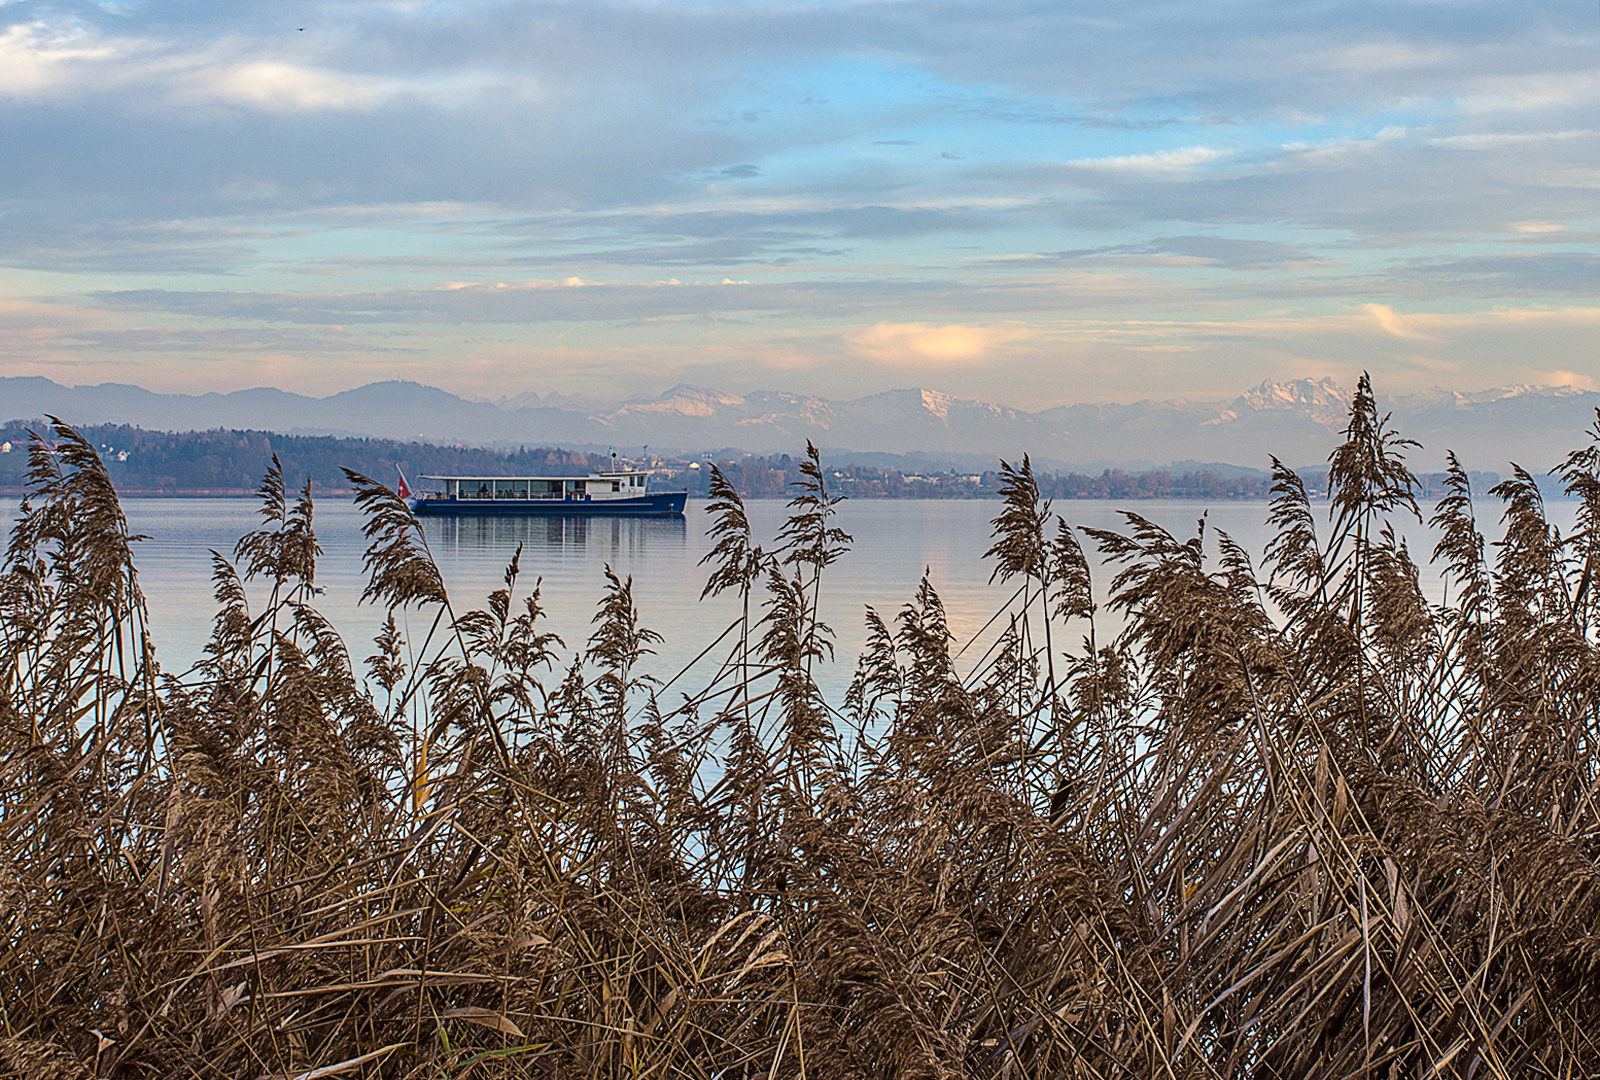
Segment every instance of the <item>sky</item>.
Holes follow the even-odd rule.
[[[839,399],[915,385],[1029,410],[1082,401],[1230,397],[1262,381],[1327,376],[1348,387],[1366,369],[1382,393],[1537,384],[1595,388],[1600,360],[1600,2],[1130,2],[1126,0],[821,0],[810,2],[132,0],[97,4],[0,0],[0,365],[4,374],[192,392],[268,385],[321,395],[383,379],[410,379],[480,399],[555,393],[608,401],[654,396],[681,382],[734,393],[773,388]]]

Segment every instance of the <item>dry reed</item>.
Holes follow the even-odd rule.
[[[1434,517],[1451,600],[1431,605],[1394,520],[1418,512],[1403,450],[1363,380],[1331,466],[1331,511],[1324,522],[1295,473],[1277,464],[1263,570],[1224,533],[1180,538],[1131,513],[1125,531],[1088,534],[1116,570],[1110,598],[1125,627],[1109,643],[1096,636],[1090,557],[1039,493],[1028,461],[1005,469],[994,573],[1019,585],[988,654],[958,667],[941,601],[927,580],[900,613],[867,612],[869,639],[844,703],[825,701],[816,673],[833,659],[831,630],[816,617],[827,568],[849,547],[814,447],[773,548],[758,546],[737,491],[713,472],[709,593],[736,592],[740,616],[671,687],[643,671],[653,643],[627,581],[608,570],[592,636],[574,652],[548,630],[516,556],[482,610],[458,610],[406,505],[379,483],[350,474],[367,517],[369,599],[389,612],[362,673],[314,604],[317,547],[309,489],[292,498],[276,461],[261,487],[263,525],[215,560],[216,629],[201,664],[178,676],[155,664],[124,515],[94,449],[63,423],[31,446],[30,495],[15,520],[0,582],[0,1075],[19,1077],[767,1077],[1579,1077],[1597,1068],[1599,664],[1600,435],[1554,470],[1580,506],[1576,532],[1561,536],[1525,470],[1495,489],[1505,535],[1486,545],[1462,468]],[[392,611],[418,609],[423,639],[405,641]]]

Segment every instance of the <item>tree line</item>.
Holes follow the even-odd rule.
[[[1265,472],[1201,468],[1192,470],[1154,469],[1139,471],[1106,468],[1098,473],[1032,470],[1042,498],[1135,500],[1170,499],[1264,501],[1271,497],[1272,476]],[[912,472],[866,465],[829,465],[829,481],[843,496],[855,498],[885,498],[994,499],[1003,495],[1004,473],[995,469],[966,473],[953,470]],[[785,454],[718,460],[717,467],[746,498],[782,498],[803,480],[802,461]],[[1449,473],[1425,473],[1416,475],[1418,495],[1422,498],[1437,498],[1447,494]],[[1327,469],[1300,470],[1309,493],[1318,498],[1328,491]],[[690,494],[706,495],[708,468],[676,474],[686,478]],[[1485,489],[1500,481],[1497,473],[1472,472],[1471,481]]]
[[[286,476],[298,484],[309,477],[314,491],[328,493],[349,490],[342,468],[349,468],[393,486],[402,471],[414,488],[429,486],[419,478],[433,474],[534,475],[585,473],[608,467],[606,455],[546,447],[510,450],[356,437],[288,435],[256,430],[214,430],[171,433],[123,425],[96,425],[77,429],[99,453],[117,489],[129,494],[250,493],[277,453]],[[1264,500],[1270,497],[1271,477],[1266,472],[1168,469],[1135,471],[1108,468],[1097,473],[1034,470],[1042,497],[1053,499],[1116,499]],[[1000,471],[908,470],[861,464],[826,464],[831,485],[845,497],[863,499],[992,499],[1000,496],[1004,478]],[[803,462],[787,454],[765,455],[717,455],[716,466],[748,499],[785,498],[802,479]],[[0,490],[18,490],[24,482],[29,432],[49,432],[43,419],[0,424],[0,450],[8,443],[13,452],[0,454]],[[711,461],[655,459],[655,484],[706,496]],[[1445,492],[1445,474],[1418,474],[1419,496],[1436,498]],[[1327,490],[1326,469],[1302,472],[1314,498]],[[1495,474],[1472,473],[1472,482],[1486,488],[1499,481]]]
[[[153,431],[125,425],[98,425],[79,428],[82,437],[97,449],[113,482],[125,492],[253,492],[277,453],[285,475],[298,484],[309,478],[315,491],[344,491],[350,486],[340,468],[348,467],[394,486],[401,470],[415,487],[421,475],[441,473],[494,474],[586,473],[604,467],[604,456],[544,447],[511,451],[367,438],[287,435],[255,430],[214,430],[176,433]],[[12,421],[0,427],[0,447],[10,442],[13,452],[0,454],[0,488],[21,486],[27,466],[28,431],[49,432],[46,421]]]

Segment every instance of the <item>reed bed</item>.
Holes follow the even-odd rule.
[[[63,423],[32,445],[28,497],[11,530],[0,586],[0,1074],[9,1077],[540,1078],[1579,1077],[1599,1068],[1596,712],[1599,687],[1600,428],[1555,471],[1580,507],[1572,536],[1557,532],[1527,471],[1486,493],[1504,535],[1487,545],[1465,472],[1451,459],[1450,493],[1434,514],[1449,602],[1430,604],[1395,522],[1419,514],[1405,452],[1363,379],[1330,469],[1328,512],[1312,505],[1295,473],[1275,462],[1271,541],[1259,565],[1224,533],[1176,536],[1131,513],[1122,532],[1076,531],[1040,498],[1028,461],[1009,466],[990,559],[1015,592],[980,658],[957,657],[937,593],[927,580],[899,612],[866,612],[871,636],[844,701],[824,701],[817,672],[836,661],[817,598],[849,543],[813,449],[781,534],[758,545],[734,487],[713,473],[707,592],[737,596],[739,617],[674,681],[647,673],[652,643],[626,580],[608,573],[588,641],[564,643],[549,631],[519,558],[481,609],[456,605],[405,503],[377,482],[351,473],[369,541],[367,599],[388,616],[363,660],[318,616],[313,505],[273,468],[261,486],[262,527],[215,557],[216,631],[199,666],[163,673],[148,635],[127,523],[96,451]],[[1116,637],[1096,637],[1095,550],[1115,567]]]

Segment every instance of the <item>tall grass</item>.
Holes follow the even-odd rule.
[[[1574,1077],[1600,1062],[1596,712],[1600,699],[1600,431],[1555,470],[1580,505],[1576,532],[1560,535],[1525,470],[1488,493],[1504,537],[1487,545],[1466,473],[1451,459],[1451,492],[1434,513],[1449,602],[1431,605],[1396,522],[1419,515],[1404,450],[1361,381],[1323,515],[1290,469],[1275,464],[1270,542],[1261,565],[1222,532],[1175,536],[1139,516],[1087,537],[1111,565],[1119,634],[1104,638],[1081,535],[1041,500],[1028,462],[1009,468],[991,557],[1016,590],[983,657],[955,656],[945,610],[928,580],[899,612],[866,611],[870,639],[843,702],[824,700],[817,672],[834,661],[831,630],[816,616],[830,566],[849,548],[814,448],[781,533],[762,547],[731,484],[713,474],[708,593],[734,591],[739,617],[671,682],[648,673],[652,644],[627,580],[607,571],[590,638],[566,644],[549,631],[518,553],[481,609],[456,606],[406,505],[374,480],[351,474],[367,523],[367,598],[388,616],[360,662],[315,609],[317,545],[309,490],[292,496],[276,463],[262,484],[262,527],[215,557],[216,627],[202,663],[182,676],[161,672],[147,634],[129,530],[96,452],[64,424],[31,447],[30,493],[13,526],[0,591],[0,1067],[26,1077],[994,1077]],[[405,607],[424,633],[407,641],[393,612]]]

